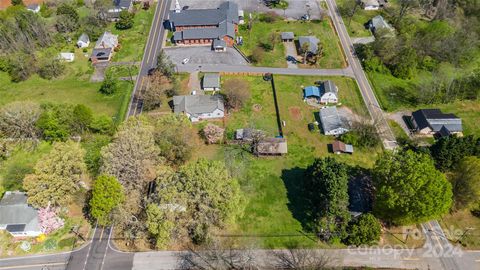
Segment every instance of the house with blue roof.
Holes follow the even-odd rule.
[[[325,104],[334,103],[338,103],[338,89],[336,85],[330,80],[329,80],[322,82],[321,86],[308,86],[304,88],[304,99],[315,99],[320,103]]]

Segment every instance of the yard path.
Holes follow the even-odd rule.
[[[241,74],[255,74],[260,75],[265,73],[269,73],[283,75],[313,76],[336,76],[355,77],[351,68],[337,69],[301,69],[281,68],[263,67],[259,67],[240,65],[211,64],[206,64],[201,65],[193,64],[185,64],[183,65],[178,65],[176,69],[180,72],[189,72],[189,73],[197,71],[204,72],[236,73]]]

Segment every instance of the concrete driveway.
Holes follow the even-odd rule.
[[[188,58],[190,59],[188,63],[190,65],[195,64],[199,65],[206,64],[215,64],[238,65],[247,65],[246,61],[236,50],[232,48],[228,48],[226,52],[216,52],[212,51],[210,46],[179,46],[177,47],[173,47],[165,48],[164,51],[177,66],[181,66],[183,59]]]
[[[311,19],[320,19],[320,15],[321,11],[318,1],[314,0],[288,0],[289,6],[285,11],[285,17],[290,18],[298,19],[305,14],[310,14]],[[282,16],[284,16],[284,11],[280,9],[271,9],[264,5],[262,0],[231,0],[238,4],[240,9],[250,12],[254,11],[259,12],[264,12],[273,11]],[[195,9],[216,8],[218,7],[220,3],[224,2],[224,0],[180,0],[180,5]],[[172,9],[174,8],[175,2],[172,2]]]
[[[284,42],[285,50],[286,54],[285,57],[289,56],[293,56],[293,57],[297,58],[297,51],[294,42]],[[287,61],[287,64],[288,68],[298,68],[297,64],[295,64],[289,61]]]

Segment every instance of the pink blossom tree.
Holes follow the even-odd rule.
[[[45,208],[43,208],[39,209],[38,213],[38,217],[39,223],[41,230],[44,234],[48,234],[64,226],[64,220],[57,216],[55,209],[51,208],[50,205]]]

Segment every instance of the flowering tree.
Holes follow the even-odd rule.
[[[224,133],[224,129],[212,124],[207,124],[202,131],[202,134],[208,144],[213,144],[217,143],[223,139]]]
[[[64,226],[64,220],[57,216],[57,215],[54,209],[49,206],[45,207],[47,208],[43,208],[39,209],[38,213],[38,217],[39,223],[41,230],[44,234],[48,234]]]

